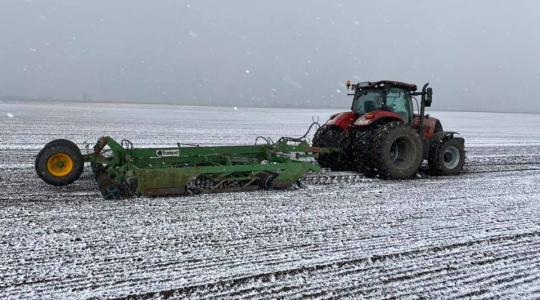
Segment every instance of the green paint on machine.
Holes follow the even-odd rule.
[[[319,172],[320,168],[313,157],[319,153],[333,150],[312,147],[303,139],[281,138],[278,142],[246,146],[225,146],[213,147],[183,146],[179,144],[175,147],[163,148],[135,148],[131,142],[124,140],[119,143],[111,137],[101,137],[96,144],[92,154],[81,155],[79,149],[72,149],[75,144],[61,139],[47,144],[42,151],[48,155],[54,154],[55,149],[48,149],[48,144],[58,145],[65,141],[72,151],[73,161],[90,163],[103,198],[110,199],[126,198],[141,195],[150,196],[183,195],[229,191],[241,191],[257,189],[289,188],[308,172]],[[48,183],[55,185],[66,185],[76,180],[82,171],[82,167],[74,168],[79,174],[67,174],[75,179],[57,178],[50,176],[44,178],[48,173],[36,164],[36,172]]]

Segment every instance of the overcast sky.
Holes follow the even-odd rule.
[[[408,1],[262,1],[248,0],[240,1],[96,0],[32,1],[0,0],[0,95],[81,100],[131,101],[247,106],[350,107],[351,98],[345,95],[343,83],[346,79],[361,81],[388,79],[418,83],[430,82],[434,89],[434,109],[540,111],[540,1]]]

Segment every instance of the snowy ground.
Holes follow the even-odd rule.
[[[258,136],[301,136],[315,114],[323,121],[334,111],[281,109],[211,108],[145,105],[24,104],[0,103],[0,298],[122,298],[132,296],[138,299],[200,297],[300,298],[365,297],[487,298],[497,296],[508,298],[539,298],[540,291],[540,115],[443,112],[433,114],[442,119],[445,128],[461,132],[467,140],[468,159],[465,173],[458,177],[435,177],[403,181],[370,180],[360,177],[322,179],[300,190],[218,194],[188,197],[140,199],[125,201],[103,201],[90,173],[86,171],[78,182],[66,188],[50,187],[39,180],[33,170],[33,157],[45,143],[55,138],[67,138],[81,145],[85,141],[94,143],[101,134],[130,139],[136,145],[172,145],[178,142],[205,144],[250,144]]]

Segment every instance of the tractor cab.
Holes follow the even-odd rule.
[[[411,124],[413,120],[413,109],[411,92],[416,91],[416,85],[409,84],[391,81],[380,81],[378,82],[367,82],[351,85],[350,82],[347,82],[348,89],[352,89],[354,97],[351,110],[360,116],[367,114],[373,119],[378,119],[378,117],[390,117],[392,114],[396,119],[400,119],[407,124]]]

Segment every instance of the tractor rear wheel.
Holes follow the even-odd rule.
[[[367,129],[355,129],[353,132],[352,153],[354,158],[354,163],[357,171],[361,172],[364,176],[368,178],[372,178],[376,177],[377,173],[373,166],[370,153],[371,153],[371,147],[373,140],[373,128],[369,128]]]
[[[464,144],[462,138],[452,138],[445,141],[438,142],[433,144],[430,150],[428,162],[431,175],[457,175],[463,168],[465,161],[465,157]]]
[[[73,142],[62,139],[58,139],[47,144],[38,154],[35,161],[35,169],[37,174],[42,180],[51,185],[60,186],[68,185],[78,179],[83,170],[84,162],[80,150]]]
[[[375,129],[371,151],[371,160],[375,169],[377,168],[378,176],[383,179],[404,179],[414,176],[420,167],[423,159],[422,146],[421,140],[417,132],[412,128],[405,125],[400,122],[390,122],[380,126]]]
[[[313,139],[313,146],[318,147],[328,147],[337,148],[338,151],[327,153],[319,153],[317,160],[320,166],[324,168],[329,168],[333,171],[342,171],[347,169],[348,163],[346,156],[347,139],[342,129],[340,127],[323,125],[316,132]]]

